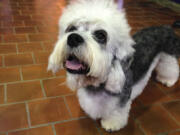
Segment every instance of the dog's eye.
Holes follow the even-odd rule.
[[[105,30],[98,30],[94,32],[94,37],[96,41],[102,44],[105,44],[107,41],[107,34]]]
[[[77,28],[73,25],[71,26],[69,26],[66,30],[66,32],[71,32],[77,30]]]

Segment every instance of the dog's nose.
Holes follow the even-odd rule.
[[[84,39],[79,35],[75,33],[74,33],[70,35],[69,35],[67,40],[67,44],[71,47],[76,47],[82,44],[83,42],[84,44]]]

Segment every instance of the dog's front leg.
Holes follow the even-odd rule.
[[[103,127],[106,131],[110,132],[117,131],[123,128],[127,125],[128,121],[129,111],[131,106],[131,102],[132,101],[128,102],[125,106],[121,107],[120,106],[115,109],[111,112],[110,113],[110,114],[106,116],[101,119],[101,123],[102,129]]]
[[[125,75],[121,66],[120,62],[117,60],[115,60],[113,65],[112,66],[110,70],[110,74],[109,72],[108,78],[106,82],[105,88],[109,91],[113,93],[120,93],[122,91],[125,81]]]

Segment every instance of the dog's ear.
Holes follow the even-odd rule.
[[[54,73],[55,73],[60,69],[60,65],[58,63],[57,59],[53,53],[49,56],[48,65],[48,66],[47,70],[50,71],[50,70]]]
[[[49,57],[48,66],[47,70],[51,70],[54,74],[55,73],[64,66],[62,66],[63,64],[63,58],[65,55],[63,42],[65,41],[61,40],[58,40],[57,43],[56,43],[53,51]]]

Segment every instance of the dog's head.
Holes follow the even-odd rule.
[[[135,44],[130,35],[130,28],[125,17],[125,13],[123,9],[118,9],[118,5],[117,5],[111,0],[80,0],[73,2],[67,6],[62,15],[59,22],[60,31],[59,35],[58,40],[52,53],[49,58],[49,62],[48,69],[54,72],[58,71],[60,68],[64,68],[67,70],[70,82],[69,84],[75,85],[80,84],[77,86],[75,88],[84,86],[92,84],[96,82],[96,85],[105,81],[112,65],[113,58],[115,57],[121,60],[133,53],[132,45]]]

